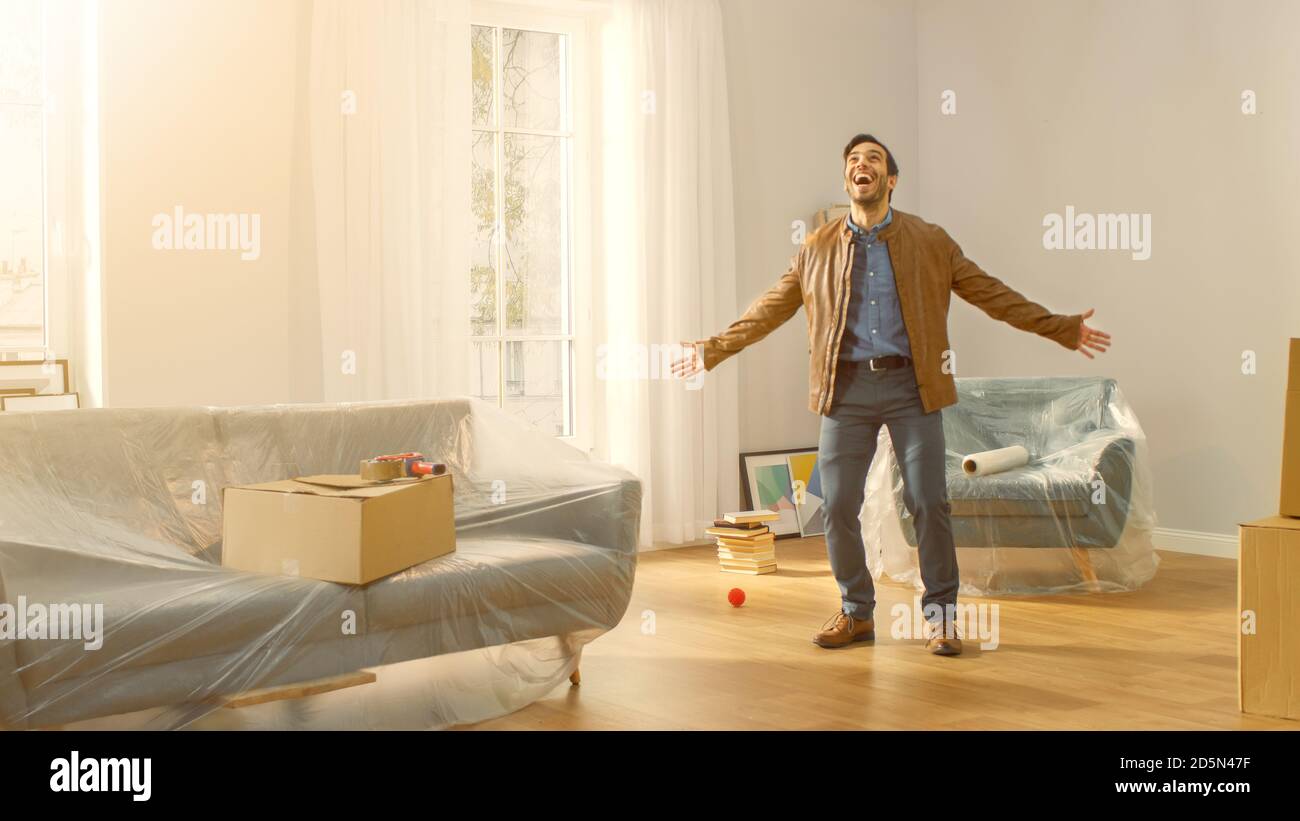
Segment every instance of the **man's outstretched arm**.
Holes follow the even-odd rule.
[[[686,355],[672,364],[673,375],[686,378],[702,370],[711,370],[724,360],[764,338],[794,315],[804,303],[800,279],[804,251],[802,247],[792,260],[789,270],[770,288],[750,305],[741,318],[732,323],[721,333],[702,340],[680,343],[689,350]]]
[[[1087,326],[1084,320],[1093,314],[1091,309],[1082,314],[1068,315],[1055,314],[1040,304],[1033,302],[998,279],[988,274],[972,261],[965,257],[957,243],[945,233],[944,236],[950,244],[950,260],[953,290],[963,299],[981,309],[992,318],[1006,322],[1016,328],[1049,338],[1072,350],[1077,350],[1092,359],[1089,348],[1104,352],[1109,344],[1109,335]]]

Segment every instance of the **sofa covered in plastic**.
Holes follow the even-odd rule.
[[[493,405],[469,397],[440,400],[222,408],[108,409],[0,414],[0,598],[13,619],[19,605],[103,605],[102,646],[66,636],[0,638],[0,726],[19,728],[67,725],[113,715],[112,727],[436,727],[502,715],[542,696],[576,670],[582,647],[620,622],[628,603],[635,573],[641,487],[635,476],[529,427]],[[325,473],[355,473],[361,458],[412,450],[446,463],[453,478],[457,542],[455,552],[362,586],[228,570],[221,566],[222,487]],[[377,683],[295,705],[222,712],[229,695],[280,685],[325,679],[361,670],[377,672]]]
[[[1134,590],[1152,577],[1159,562],[1149,538],[1155,523],[1145,436],[1132,409],[1114,379],[1099,377],[957,378],[958,403],[943,409],[947,481],[951,520],[964,592],[971,594]],[[914,520],[905,503],[901,473],[883,428],[878,452],[886,455],[872,466],[862,520],[872,573],[920,586]],[[1025,446],[1030,460],[1025,466],[983,476],[966,475],[961,465],[964,455],[1014,446]]]

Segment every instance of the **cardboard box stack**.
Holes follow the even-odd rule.
[[[1280,516],[1300,517],[1300,339],[1291,339],[1285,406],[1281,484]]]
[[[1243,712],[1300,720],[1300,339],[1291,339],[1286,397],[1279,515],[1240,524],[1240,546],[1238,580],[1240,629],[1238,638],[1239,706]]]
[[[771,511],[758,510],[724,514],[723,518],[715,520],[713,527],[707,529],[706,533],[716,537],[719,562],[722,572],[750,575],[759,575],[773,572],[777,569],[774,548],[775,536],[764,523],[779,519],[779,514]]]

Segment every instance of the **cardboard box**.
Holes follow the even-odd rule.
[[[455,550],[453,487],[451,474],[380,484],[345,475],[317,476],[224,488],[223,566],[255,572],[298,576],[350,584],[364,584]]]
[[[1240,546],[1238,580],[1238,614],[1240,627],[1238,639],[1239,706],[1243,712],[1300,720],[1300,519],[1277,516],[1240,524]]]
[[[845,204],[828,207],[817,211],[814,218],[814,223],[813,230],[816,230],[842,216],[850,211],[850,206]]]
[[[1284,516],[1300,517],[1300,339],[1292,338],[1290,342],[1289,365],[1286,394],[1284,424],[1280,514]]]

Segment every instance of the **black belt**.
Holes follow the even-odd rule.
[[[866,360],[841,360],[839,364],[844,368],[861,368],[865,370],[876,371],[907,367],[913,364],[910,357],[898,355],[889,355]]]

